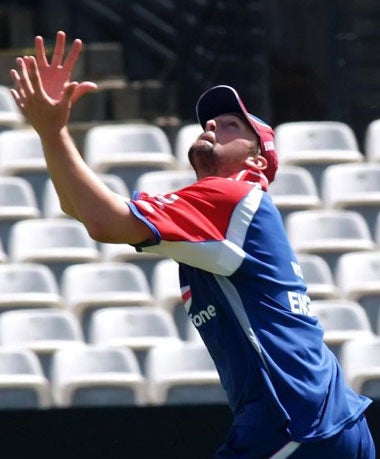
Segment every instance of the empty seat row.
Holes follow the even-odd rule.
[[[0,345],[0,408],[30,408],[56,406],[95,406],[196,403],[226,403],[226,396],[221,386],[218,374],[205,346],[197,340],[185,342],[174,338],[166,342],[154,343],[147,352],[143,373],[133,349],[124,342],[111,344],[88,344],[78,339],[60,346],[56,343],[63,340],[63,333],[59,334],[58,324],[51,324],[45,331],[49,335],[44,344],[32,346],[26,339],[23,345]],[[360,307],[352,303],[332,303],[314,302],[313,310],[325,328],[325,341],[341,361],[347,382],[359,392],[375,398],[380,398],[380,337],[370,333],[365,316],[360,314]],[[14,312],[0,316],[0,337],[6,325],[11,328],[22,314]],[[52,354],[48,374],[40,361],[42,354],[49,350]],[[36,335],[36,322],[29,319],[32,330],[31,335]],[[60,336],[54,338],[52,330]]]
[[[158,170],[186,169],[190,167],[187,155],[190,146],[202,131],[201,127],[197,124],[186,125],[179,128],[175,140],[175,145],[171,146],[168,137],[162,129],[152,124],[126,122],[118,124],[95,125],[86,132],[83,145],[83,157],[94,171],[100,173],[114,173],[122,177],[130,190],[135,189],[136,177],[144,172]],[[359,163],[365,161],[365,156],[360,152],[354,132],[347,124],[336,122],[301,122],[283,123],[275,128],[275,143],[281,165],[297,165],[309,168],[319,189],[321,173],[328,165],[346,163]],[[5,175],[14,175],[29,171],[41,173],[46,170],[46,166],[39,137],[33,129],[25,127],[3,131],[0,135],[0,174]]]
[[[83,343],[58,349],[52,354],[50,379],[45,375],[35,351],[25,348],[0,347],[0,409],[64,407],[117,406],[175,404],[226,403],[226,397],[221,385],[219,377],[212,360],[203,344],[198,342],[178,342],[167,345],[160,345],[152,348],[147,357],[147,372],[145,376],[140,371],[137,359],[132,350],[126,347],[113,348],[105,346],[88,345]]]
[[[103,305],[113,306],[123,304],[152,304],[159,305],[169,310],[175,318],[183,336],[184,311],[181,304],[181,295],[178,278],[178,264],[172,260],[146,256],[135,252],[129,253],[131,246],[105,245],[111,249],[119,248],[119,252],[108,259],[100,259],[96,247],[91,239],[90,253],[95,254],[95,258],[88,255],[88,247],[81,251],[78,243],[63,244],[64,239],[58,239],[58,244],[50,244],[68,225],[82,232],[83,226],[73,220],[66,220],[64,226],[51,226],[48,236],[37,225],[38,237],[42,239],[45,245],[37,251],[37,238],[31,240],[30,249],[21,256],[0,264],[0,304],[1,310],[17,307],[63,307],[72,311],[86,323],[88,313]],[[362,304],[370,318],[372,324],[376,324],[380,300],[379,274],[380,268],[380,250],[371,249],[367,239],[352,236],[343,238],[338,231],[327,233],[329,222],[327,217],[319,226],[311,219],[307,225],[302,219],[289,230],[290,238],[294,237],[294,244],[310,297],[316,299],[350,298],[358,301]],[[141,262],[150,263],[150,271],[134,262],[135,258]],[[343,219],[340,231],[347,231],[349,224]],[[30,229],[22,235],[24,239],[30,237],[32,233]]]

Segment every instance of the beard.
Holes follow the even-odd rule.
[[[188,152],[188,158],[191,165],[199,177],[200,174],[205,175],[215,175],[216,168],[217,164],[217,156],[214,151],[214,146],[210,142],[203,140],[198,140],[191,146]]]

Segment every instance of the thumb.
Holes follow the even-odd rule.
[[[73,103],[72,102],[73,96],[76,89],[78,87],[78,83],[76,82],[70,82],[64,89],[62,98],[61,102],[68,105]]]
[[[74,103],[78,101],[81,97],[89,92],[97,91],[98,87],[95,82],[86,81],[77,85],[74,92],[72,99],[72,103]]]

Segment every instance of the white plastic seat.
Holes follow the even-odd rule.
[[[71,312],[61,309],[29,309],[6,311],[0,315],[0,345],[29,349],[35,352],[38,356],[46,376],[49,377],[50,373],[50,366],[52,354],[57,350],[65,347],[76,346],[84,344],[84,337],[78,320]]]
[[[219,376],[212,360],[204,344],[199,342],[182,342],[172,345],[163,345],[152,348],[147,355],[146,366],[147,378],[150,390],[150,397],[153,404],[188,404],[211,403],[227,403],[226,395],[221,385]]]
[[[147,395],[145,379],[140,372],[136,358],[130,349],[114,349],[97,346],[85,346],[83,347],[59,350],[54,354],[52,362],[52,392],[55,405],[59,407],[112,406],[143,405],[147,403]]]
[[[179,339],[179,337],[174,320],[168,312],[160,308],[152,306],[125,307],[98,309],[92,316],[89,328],[89,342],[94,344],[115,347],[127,347],[133,350],[139,362],[141,372],[145,375],[145,362],[147,353],[151,348],[164,343],[176,343]]]
[[[32,351],[25,349],[18,349],[1,347],[0,350],[0,409],[25,409],[48,408],[51,404],[50,385],[48,380],[44,375],[40,364],[37,357]]]
[[[84,226],[76,220],[70,219],[43,219],[24,220],[17,222],[13,225],[10,235],[9,244],[9,257],[12,262],[29,262],[42,263],[49,266],[56,278],[59,285],[62,273],[65,268],[72,264],[91,262],[99,260],[99,252],[95,241],[91,239]]]
[[[310,253],[322,256],[328,263],[333,275],[335,275],[335,269],[337,261],[342,254],[351,251],[368,251],[373,249],[375,245],[365,220],[360,214],[354,211],[344,210],[333,210],[322,209],[318,210],[309,210],[293,212],[287,218],[286,223],[286,227],[290,242],[295,251],[301,253]]]
[[[0,264],[8,261],[8,253],[6,253],[0,235]]]
[[[53,184],[50,178],[45,181],[45,184],[42,199],[42,210],[44,218],[54,218],[69,217],[61,208],[58,196],[55,189]],[[130,194],[124,182],[121,178],[116,175],[112,174],[98,174],[99,178],[115,193],[124,197],[129,198]]]
[[[332,121],[300,121],[280,124],[275,129],[275,144],[280,163],[291,165],[299,165],[307,168],[312,174],[319,191],[320,185],[321,175],[324,169],[329,165],[350,162],[360,162],[364,160],[364,156],[359,150],[358,143],[353,129],[345,123]]]
[[[33,188],[27,180],[16,176],[0,176],[0,236],[2,240],[4,248],[7,252],[8,248],[9,233],[11,228],[16,221],[32,218],[38,218],[40,215],[40,211],[35,196]]]
[[[79,318],[86,336],[88,329],[88,324],[92,315],[97,309],[116,306],[137,305],[151,305],[154,300],[149,285],[143,272],[139,267],[129,263],[107,262],[100,263],[91,263],[75,265],[67,267],[63,273],[61,286],[61,290],[66,306]]]
[[[203,131],[202,127],[197,123],[185,125],[179,128],[176,135],[175,140],[174,152],[180,167],[183,169],[190,169],[191,167],[190,163],[188,159],[188,151],[192,145]]]
[[[377,247],[380,248],[380,210],[377,216],[374,230],[375,236],[374,234],[374,239]]]
[[[368,162],[375,163],[380,162],[380,119],[376,119],[369,123],[365,131],[364,138],[364,152]]]
[[[143,173],[152,170],[172,169],[176,167],[176,162],[167,136],[163,130],[157,126],[148,124],[126,123],[118,125],[107,125],[92,127],[87,132],[84,141],[84,157],[91,168],[98,173],[113,173],[121,177],[130,191],[134,190],[137,177]]]
[[[195,182],[196,180],[195,172],[192,170],[163,170],[161,171],[148,172],[139,176],[136,185],[136,190],[145,192],[151,195],[165,194],[185,187]]]
[[[378,321],[380,317],[380,250],[368,252],[359,252],[349,253],[342,255],[337,264],[336,271],[336,282],[343,296],[346,298],[360,303],[369,318],[373,331],[376,331]]]
[[[41,208],[42,196],[44,183],[48,177],[47,167],[40,138],[35,130],[29,128],[17,129],[4,131],[0,133],[0,174],[8,176],[18,176],[27,180],[32,186],[39,208]]]
[[[171,259],[165,259],[156,263],[152,277],[152,292],[158,306],[163,308],[169,312],[174,318],[179,334],[182,339],[187,339],[188,322],[190,322],[185,309],[183,303],[179,281],[179,268],[178,263]]]
[[[0,84],[0,126],[3,126],[7,128],[19,128],[26,122],[21,112],[17,106],[12,96],[8,87]]]
[[[312,254],[298,254],[297,258],[301,267],[302,274],[308,290],[308,294],[311,299],[336,299],[341,296],[340,292],[334,281],[330,268],[326,261],[320,256]]]
[[[371,231],[375,228],[376,218],[380,210],[380,164],[367,163],[361,164],[349,164],[329,166],[323,173],[321,186],[323,203],[326,208],[343,209],[353,210],[359,212],[365,219]],[[374,237],[374,230],[371,235]]]
[[[168,312],[160,308],[152,306],[125,307],[107,308],[101,309],[95,312],[91,320],[89,339],[91,343],[109,346],[126,346],[138,350],[146,350],[151,347],[158,345],[168,340],[170,341],[179,339],[176,327],[172,317]]]
[[[318,300],[311,302],[311,307],[312,314],[317,316],[324,330],[324,341],[334,353],[339,361],[342,346],[346,341],[357,338],[369,336],[373,335],[368,318],[363,308],[357,302],[346,300]]]
[[[280,211],[284,221],[290,212],[298,210],[319,209],[322,205],[315,182],[310,172],[305,168],[298,166],[281,166],[276,174],[276,180],[270,186],[268,192],[271,196],[274,203]]]
[[[369,397],[376,399],[380,398],[380,336],[374,336],[363,339],[355,339],[345,343],[342,347],[341,354],[341,362],[345,377],[349,385],[356,391]]]
[[[99,247],[101,258],[104,262],[121,262],[132,263],[143,270],[151,288],[152,285],[152,277],[156,264],[166,258],[156,253],[141,252],[137,252],[133,246],[126,244],[120,244],[100,243]]]
[[[32,263],[5,263],[0,266],[0,308],[3,313],[6,309],[23,308],[62,307],[62,298],[55,278],[49,268],[42,264]]]

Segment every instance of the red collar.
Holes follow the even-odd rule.
[[[267,191],[269,184],[267,177],[264,174],[261,170],[251,167],[247,169],[242,170],[238,173],[231,176],[232,179],[240,181],[246,181],[256,183],[260,183],[261,186],[264,191]]]

